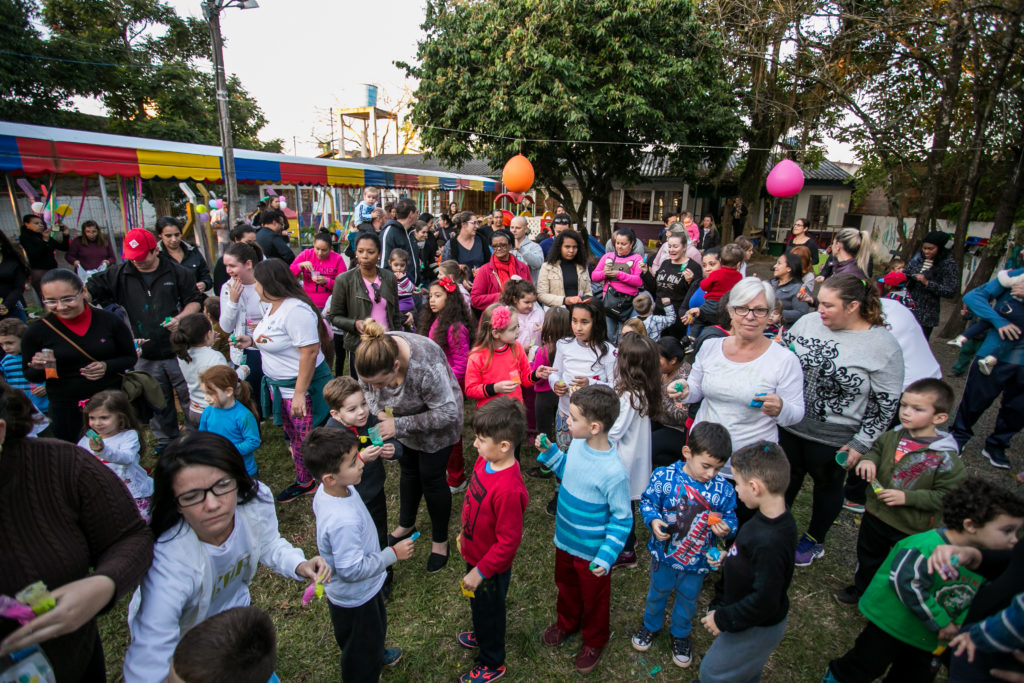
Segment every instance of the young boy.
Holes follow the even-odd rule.
[[[739,282],[742,278],[738,268],[744,257],[743,249],[735,243],[730,243],[722,247],[720,257],[721,267],[714,270],[700,282],[700,287],[705,291],[705,302],[717,302]]]
[[[473,631],[458,634],[457,643],[468,649],[478,649],[477,666],[460,678],[462,683],[482,683],[496,680],[505,674],[506,595],[509,587],[512,564],[522,539],[524,514],[529,498],[515,454],[516,449],[526,433],[527,426],[523,404],[508,397],[500,397],[477,409],[471,421],[475,436],[474,445],[478,454],[464,500],[458,546],[467,566],[467,573],[462,580],[463,588],[474,595],[470,597]]]
[[[901,395],[899,413],[900,426],[881,435],[856,466],[856,474],[871,483],[857,540],[857,565],[853,584],[834,594],[840,604],[855,605],[896,542],[939,525],[943,496],[961,484],[966,477],[966,471],[958,455],[957,442],[948,434],[935,428],[946,421],[954,400],[954,391],[942,380],[927,378],[911,383]]]
[[[670,629],[674,664],[686,669],[691,663],[690,631],[704,577],[710,570],[706,555],[712,546],[717,547],[716,536],[726,538],[737,527],[735,490],[719,472],[732,453],[731,437],[723,426],[712,422],[701,422],[693,428],[682,451],[683,461],[655,470],[639,504],[640,514],[653,533],[647,545],[652,557],[649,589],[643,623],[632,638],[632,646],[639,651],[647,651],[663,624],[667,602],[672,593],[676,593]]]
[[[1018,532],[1024,520],[1024,501],[1014,494],[981,478],[971,477],[941,500],[946,529],[935,529],[910,536],[897,543],[871,581],[858,606],[868,621],[851,650],[841,657],[830,662],[822,683],[867,683],[885,675],[888,681],[928,681],[933,653],[956,635],[983,578],[964,564],[929,575],[926,561],[936,547],[946,544],[992,550],[1009,550],[1016,544]]]
[[[643,323],[649,337],[655,341],[659,340],[663,330],[676,322],[675,310],[668,298],[661,299],[664,309],[664,315],[654,315],[654,302],[649,292],[642,292],[633,298],[633,307],[637,316]]]
[[[0,321],[0,347],[6,355],[0,361],[0,373],[11,386],[22,391],[28,396],[39,411],[44,414],[48,411],[49,403],[44,384],[36,385],[31,384],[24,376],[23,371],[21,349],[21,339],[27,328],[26,324],[17,318],[7,318]]]
[[[554,472],[561,479],[561,488],[557,499],[555,538],[555,581],[558,589],[557,622],[543,633],[544,645],[558,646],[576,631],[582,629],[583,645],[575,661],[575,670],[584,675],[593,671],[610,636],[610,569],[623,549],[632,525],[627,474],[607,434],[619,414],[619,399],[611,388],[603,385],[587,385],[571,394],[568,426],[572,440],[566,454],[554,444],[549,444],[538,435],[535,445],[541,451],[538,462]]]
[[[382,667],[395,665],[402,655],[399,648],[385,649],[387,621],[382,587],[386,576],[385,568],[412,555],[413,541],[411,537],[382,550],[370,516],[355,487],[361,480],[363,463],[360,457],[358,437],[348,430],[317,427],[310,432],[303,444],[303,455],[310,473],[321,481],[313,500],[318,548],[334,575],[325,588],[335,639],[341,649],[342,681],[378,681]]]
[[[363,223],[372,222],[372,211],[376,208],[379,195],[378,188],[371,186],[366,186],[363,191],[362,200],[356,205],[355,210],[354,222],[357,226]]]
[[[784,636],[789,606],[787,592],[793,575],[797,533],[795,520],[786,507],[784,496],[790,477],[789,461],[779,445],[766,441],[760,441],[738,451],[730,458],[737,496],[746,507],[756,511],[753,517],[742,525],[723,562],[724,588],[721,598],[702,620],[704,627],[716,638],[702,660],[699,679],[703,683],[728,683],[758,680],[766,662]]]
[[[278,683],[279,679],[274,672],[277,659],[276,631],[269,615],[258,607],[248,606],[228,609],[204,620],[192,628],[182,637],[174,651],[168,683],[217,683],[225,681],[253,681]]]

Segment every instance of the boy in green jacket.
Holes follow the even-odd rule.
[[[946,567],[938,574],[928,574],[928,558],[935,548],[944,544],[962,545],[991,550],[1009,550],[1016,544],[1018,532],[1024,520],[1024,501],[1014,494],[983,479],[969,477],[961,486],[943,497],[942,511],[947,527],[916,534],[898,542],[860,600],[859,607],[868,621],[851,650],[841,657],[830,662],[821,683],[869,683],[887,674],[885,681],[931,681],[934,676],[930,670],[933,654],[939,654],[956,634],[983,579],[980,575],[961,565],[956,573]]]
[[[937,431],[936,427],[947,420],[954,400],[953,390],[942,380],[927,378],[911,383],[901,395],[899,413],[900,426],[881,435],[856,466],[856,473],[871,484],[857,540],[857,565],[853,584],[833,594],[840,604],[855,605],[895,543],[907,537],[939,526],[943,496],[958,486],[966,477],[966,471],[958,455],[958,444],[949,434]]]

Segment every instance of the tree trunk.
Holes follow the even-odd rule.
[[[766,175],[766,168],[770,158],[769,148],[777,142],[778,134],[774,129],[770,130],[763,129],[751,141],[751,148],[748,152],[745,166],[738,182],[739,195],[748,209],[748,213],[745,226],[738,226],[732,225],[731,231],[723,228],[722,240],[723,244],[742,234],[749,234],[754,231],[751,225],[759,225],[763,217],[759,217],[759,208],[762,188]]]

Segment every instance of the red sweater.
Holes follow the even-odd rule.
[[[475,462],[473,475],[467,488],[462,511],[459,547],[462,555],[467,563],[474,566],[487,579],[510,569],[522,539],[523,531],[523,517],[529,498],[518,463],[498,472],[486,472],[486,459],[478,457]]]
[[[523,403],[522,386],[531,387],[534,383],[531,377],[531,370],[527,354],[519,343],[494,351],[493,355],[486,349],[479,347],[473,349],[468,356],[465,377],[465,393],[468,398],[477,399],[477,409],[502,394],[495,393],[493,385],[499,382],[518,378],[519,386],[508,396]]]
[[[705,301],[718,301],[736,285],[742,278],[742,274],[735,268],[724,266],[714,271],[700,282],[700,286],[705,292]]]

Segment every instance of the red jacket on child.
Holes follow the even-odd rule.
[[[737,269],[725,266],[723,266],[713,272],[701,281],[700,286],[705,292],[705,301],[718,301],[736,285],[743,277]]]
[[[487,579],[510,569],[522,539],[523,531],[523,517],[529,498],[518,463],[498,472],[486,472],[487,462],[483,457],[477,457],[473,474],[465,494],[458,546],[465,561],[476,568]]]
[[[534,383],[531,378],[531,369],[527,355],[520,343],[516,342],[492,353],[487,349],[479,347],[473,349],[468,357],[465,378],[465,392],[466,396],[477,400],[477,409],[500,395],[493,391],[493,385],[499,382],[509,380],[518,381],[519,385],[508,397],[523,403],[522,386],[532,387]]]

